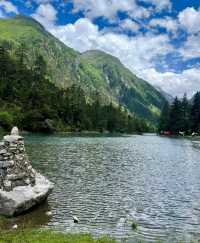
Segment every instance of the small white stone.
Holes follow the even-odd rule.
[[[46,214],[48,216],[52,216],[52,212],[51,211],[47,211]]]
[[[74,223],[79,223],[79,219],[75,216],[73,216]]]
[[[29,178],[25,180],[25,183],[28,185],[31,183]]]
[[[31,171],[32,170],[32,166],[30,164],[27,169]]]
[[[12,229],[17,229],[18,227],[18,225],[16,224],[14,225],[13,225]]]
[[[0,151],[0,154],[6,154],[8,152],[4,149]]]

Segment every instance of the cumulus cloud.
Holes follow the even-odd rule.
[[[180,52],[184,58],[185,59],[189,59],[196,58],[200,57],[200,31],[199,33],[194,35],[188,36],[187,40],[181,48],[180,47]]]
[[[116,0],[73,0],[74,9],[72,10],[75,12],[79,12],[79,11],[83,12],[86,17],[89,18],[93,19],[99,17],[104,17],[111,20],[116,18],[118,12],[126,12],[129,16],[133,16],[133,14],[135,18],[141,18],[148,17],[150,14],[150,10],[138,5],[135,0],[124,0],[122,1]]]
[[[155,18],[150,21],[149,24],[150,27],[160,27],[165,29],[169,32],[175,33],[177,31],[178,27],[178,21],[175,19],[168,17],[164,17],[166,18]]]
[[[122,30],[132,31],[133,32],[137,32],[140,28],[139,24],[134,21],[133,21],[130,19],[126,19],[122,21],[121,20],[120,27],[121,29],[122,27]]]
[[[144,2],[154,5],[158,11],[165,10],[170,10],[172,6],[171,2],[169,1],[171,0],[142,0],[142,2]]]
[[[57,18],[57,10],[49,3],[45,3],[47,4],[40,4],[36,11],[32,16],[34,18],[42,24],[48,29],[53,28],[55,22]]]
[[[188,33],[196,33],[200,31],[200,8],[197,10],[196,11],[193,7],[189,7],[179,13],[178,18],[181,25],[185,28]]]
[[[164,90],[170,94],[173,94],[182,97],[184,93],[187,93],[189,97],[192,97],[197,90],[200,90],[200,84],[199,80],[200,74],[200,69],[198,68],[193,68],[184,70],[182,73],[178,73],[170,72],[160,73],[158,72],[153,68],[149,69],[145,69],[143,73],[143,77],[150,81],[152,84],[160,87]]]
[[[19,13],[17,7],[9,1],[5,0],[1,0],[0,3],[0,8],[1,8],[7,13],[13,13],[17,14]]]

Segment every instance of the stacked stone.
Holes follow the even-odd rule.
[[[20,186],[27,186],[29,185],[34,186],[35,184],[35,177],[36,173],[34,169],[32,167],[25,150],[24,141],[23,137],[19,136],[18,130],[15,126],[15,128],[13,128],[10,135],[5,136],[3,140],[0,144],[0,189],[8,192],[13,190],[15,187]]]

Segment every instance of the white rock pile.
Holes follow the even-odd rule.
[[[13,216],[21,213],[40,203],[46,199],[53,188],[52,183],[48,181],[45,177],[41,175],[33,169],[27,155],[25,150],[24,141],[23,137],[19,136],[18,128],[14,127],[11,132],[11,135],[5,136],[0,144],[0,214],[7,216]]]

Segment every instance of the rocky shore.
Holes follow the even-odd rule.
[[[43,176],[34,170],[29,160],[25,150],[24,141],[23,137],[19,135],[18,129],[16,127],[11,130],[11,135],[4,136],[3,140],[0,144],[0,215],[11,216],[17,215],[24,212],[28,210],[32,207],[40,203],[46,199],[53,188],[52,182],[50,182]]]

